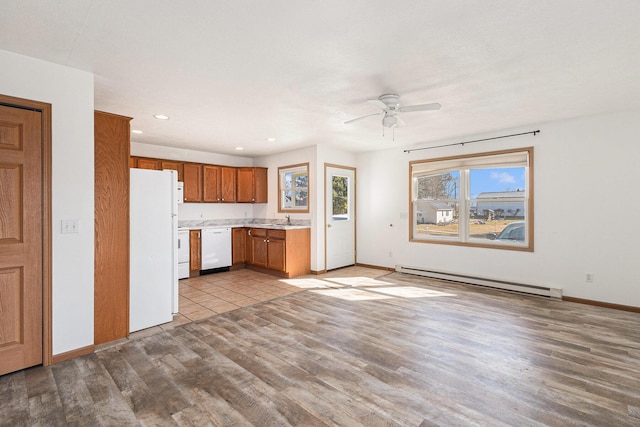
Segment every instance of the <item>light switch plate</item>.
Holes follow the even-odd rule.
[[[79,233],[79,220],[75,219],[67,219],[61,221],[61,232],[62,234],[66,234]]]

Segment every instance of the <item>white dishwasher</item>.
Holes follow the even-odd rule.
[[[224,228],[203,228],[201,236],[201,270],[207,270],[232,266],[232,255],[231,232],[231,228],[228,227]]]

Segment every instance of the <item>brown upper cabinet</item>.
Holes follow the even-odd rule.
[[[259,167],[237,167],[205,164],[153,158],[130,156],[129,161],[130,168],[138,168],[160,170],[168,169],[177,171],[179,181],[184,183],[184,203],[199,202],[205,202],[210,203],[214,202],[267,203],[268,199],[267,195],[268,183],[267,168]]]
[[[260,203],[267,203],[267,168],[257,167],[239,167],[237,170],[237,202]]]
[[[203,165],[195,163],[184,163],[183,171],[184,183],[184,202],[201,202],[203,199],[202,183]]]
[[[236,202],[236,167],[208,165],[203,165],[203,202]]]
[[[137,168],[144,169],[159,170],[161,169],[160,165],[160,161],[157,159],[142,158],[138,158],[137,161]]]
[[[184,178],[184,162],[165,160],[160,160],[160,169],[165,170],[173,170],[177,171],[178,179],[179,182],[183,182]]]

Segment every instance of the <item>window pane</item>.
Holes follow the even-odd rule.
[[[308,193],[306,189],[302,190],[296,190],[295,195],[295,206],[298,207],[306,207],[308,204]]]
[[[286,173],[284,174],[283,175],[283,183],[282,188],[285,189],[290,189],[292,186],[292,174],[290,173]]]
[[[452,171],[430,176],[421,176],[416,179],[417,193],[417,199],[414,203],[414,217],[417,218],[416,238],[431,236],[437,236],[453,238],[458,238],[459,234],[458,216],[459,218],[460,176],[458,171]]]
[[[526,169],[522,167],[516,168],[497,168],[475,169],[469,171],[471,192],[469,216],[469,238],[476,239],[494,240],[498,243],[525,243],[525,207],[526,203],[525,180]]]
[[[290,190],[285,190],[284,192],[283,190],[283,195],[282,206],[285,208],[290,208],[293,206],[292,199],[292,191]]]
[[[348,188],[349,186],[348,177],[336,176],[332,176],[332,194],[333,216],[333,220],[348,219],[349,217],[349,209]]]

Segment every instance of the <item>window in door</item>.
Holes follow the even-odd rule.
[[[348,220],[350,216],[349,191],[349,177],[345,176],[334,176],[332,178],[332,220]]]

